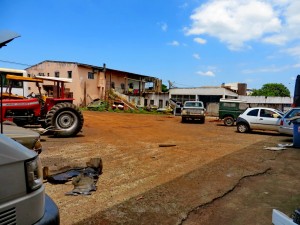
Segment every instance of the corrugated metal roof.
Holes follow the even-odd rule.
[[[105,68],[88,64],[81,63],[77,62],[65,61],[47,60],[45,60],[37,64],[31,66],[27,68],[26,69],[26,70],[38,65],[48,62],[57,63],[58,63],[75,64],[83,67],[95,69],[102,70]],[[156,77],[144,75],[124,71],[112,69],[105,67],[106,71],[114,71],[128,74],[140,76],[144,77],[148,77],[157,79]]]
[[[197,88],[173,88],[169,90],[170,94],[177,95],[217,95],[224,96],[222,95],[230,96],[234,96],[234,97],[238,96],[238,94],[227,89],[222,87],[199,87]]]
[[[293,98],[289,97],[281,97],[263,96],[239,96],[239,99],[246,101],[248,103],[252,103],[269,104],[292,104],[293,102]]]
[[[74,64],[85,67],[96,69],[102,70],[104,68],[102,67],[96,66],[88,64],[81,63],[68,61],[63,61],[49,60],[45,60],[41,62],[31,66],[27,68],[26,69],[26,70],[32,67],[48,62],[53,63],[59,63]]]

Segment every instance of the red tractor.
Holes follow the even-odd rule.
[[[73,104],[73,98],[68,96],[65,90],[64,83],[71,82],[71,79],[64,78],[48,77],[38,76],[34,78],[11,75],[6,75],[7,85],[6,93],[1,90],[2,94],[1,103],[2,108],[1,115],[1,121],[9,121],[14,123],[19,126],[30,127],[40,126],[51,132],[58,137],[66,137],[75,136],[82,129],[84,120],[81,112],[78,107]],[[38,94],[34,94],[33,92],[27,96],[22,96],[11,94],[12,87],[19,82],[35,82],[39,92]],[[47,94],[42,96],[40,84],[44,82],[44,80],[53,81],[54,85],[44,85],[44,89],[48,87]]]

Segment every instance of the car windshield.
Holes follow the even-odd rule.
[[[202,102],[186,102],[185,105],[187,107],[203,107]]]
[[[296,108],[292,109],[285,114],[285,118],[291,118],[295,116],[300,116],[300,108]]]
[[[275,110],[275,112],[276,112],[282,116],[285,114],[283,112],[279,110]]]

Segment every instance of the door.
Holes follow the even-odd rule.
[[[281,115],[277,113],[277,112],[270,109],[260,109],[259,116],[258,114],[257,121],[257,129],[265,130],[269,130],[278,131],[279,119],[280,121]]]

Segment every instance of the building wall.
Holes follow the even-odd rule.
[[[78,66],[78,65],[74,63],[54,62],[47,62],[47,61],[32,67],[28,68],[27,71],[30,76],[38,75],[54,77],[56,72],[59,72],[59,77],[64,78],[69,78],[68,71],[72,71],[72,83],[65,83],[65,88],[69,88],[73,95],[74,100],[74,104],[79,106],[89,104],[93,99],[100,98],[104,98],[105,92],[105,80],[104,73],[99,71],[95,71],[91,68]],[[32,82],[30,85],[31,91],[38,92],[38,88]],[[53,82],[49,81],[44,81],[44,84],[53,84]],[[93,74],[93,76],[89,76],[89,72]]]
[[[249,106],[250,107],[268,107],[277,109],[282,111],[285,112],[290,108],[294,100],[290,97],[275,97],[255,96],[239,96],[238,99],[245,101]],[[219,103],[214,103],[212,102],[207,105],[207,115],[212,116],[218,116],[219,114]]]
[[[140,103],[144,106],[154,105],[160,108],[164,108],[168,106],[169,104],[169,93],[164,93],[160,92],[162,93],[150,93],[146,94],[144,98],[144,102],[142,102]]]
[[[119,71],[108,70],[105,72],[106,78],[106,89],[108,90],[111,88],[115,89],[115,91],[120,92],[118,93],[124,94],[126,89],[126,79],[125,77],[126,75]]]
[[[104,101],[107,93],[112,88],[116,91],[122,94],[127,94],[134,101],[141,104],[145,101],[141,100],[143,91],[145,91],[145,81],[142,79],[151,79],[157,82],[156,78],[120,71],[106,68],[102,68],[84,64],[69,62],[49,61],[45,61],[27,69],[27,71],[31,76],[38,75],[54,77],[56,73],[59,73],[59,77],[64,78],[68,78],[69,74],[68,71],[72,71],[72,83],[66,83],[65,88],[69,89],[73,93],[74,103],[79,106],[85,106],[95,99],[101,98]],[[29,85],[32,92],[38,93],[37,87],[33,83]],[[53,84],[53,82],[45,81],[45,84]],[[153,91],[157,92],[159,90],[154,89]]]

